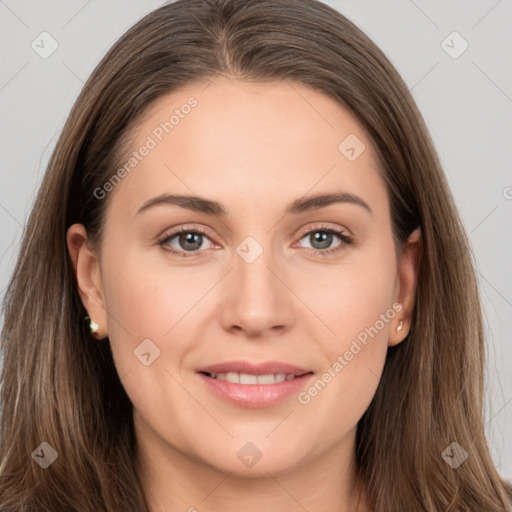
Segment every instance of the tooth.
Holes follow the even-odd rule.
[[[257,383],[260,384],[273,384],[275,381],[274,375],[272,374],[264,374],[266,375],[261,375],[257,376]]]
[[[258,376],[249,374],[241,373],[240,376],[240,383],[243,384],[257,384],[257,377]]]
[[[210,376],[219,380],[226,381],[232,383],[238,383],[247,385],[258,384],[268,385],[282,382],[286,380],[291,380],[297,377],[293,374],[285,374],[285,373],[257,375],[234,372],[228,372],[226,373],[210,373]]]
[[[240,381],[240,377],[238,373],[234,372],[229,372],[225,374],[225,380],[228,382],[235,383],[239,383]]]

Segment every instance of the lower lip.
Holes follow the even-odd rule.
[[[277,404],[290,396],[300,392],[313,375],[309,373],[293,379],[273,384],[239,384],[215,379],[199,372],[199,376],[209,389],[219,397],[229,402],[238,406],[252,408],[261,408],[271,406]]]

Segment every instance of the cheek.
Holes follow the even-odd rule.
[[[318,307],[319,315],[334,333],[323,336],[319,348],[324,357],[325,365],[308,387],[304,388],[297,398],[303,413],[309,418],[311,431],[322,431],[324,438],[322,444],[326,446],[336,442],[341,433],[353,430],[373,399],[378,386],[386,358],[390,324],[396,314],[391,302],[392,294],[391,279],[387,278],[376,281],[378,274],[372,275],[368,272],[360,275],[354,272],[342,279],[337,280],[333,279],[325,290],[323,306],[320,300],[313,303]],[[330,428],[325,427],[325,418],[329,418]]]
[[[119,244],[111,243],[105,253],[109,257],[104,260],[104,284],[107,308],[109,337],[115,364],[124,388],[135,408],[156,424],[160,421],[163,410],[162,405],[168,402],[186,404],[188,397],[175,382],[174,377],[179,379],[180,363],[185,355],[191,350],[194,344],[189,342],[196,336],[186,326],[193,328],[194,318],[200,308],[195,307],[211,285],[197,278],[197,274],[170,267],[162,257],[162,262],[155,262],[154,256],[150,260],[143,252],[124,248]]]
[[[322,322],[326,329],[326,339],[331,339],[328,346],[338,351],[350,346],[350,341],[359,337],[364,342],[365,332],[371,330],[376,340],[386,340],[390,321],[396,314],[392,307],[396,276],[393,247],[388,250],[374,251],[367,254],[361,252],[348,254],[346,260],[340,260],[339,264],[325,266],[319,265],[314,271],[304,272],[301,278],[297,279],[295,288],[298,294]],[[379,333],[374,332],[375,323]]]
[[[321,374],[299,397],[299,403],[311,409],[311,417],[324,418],[327,414],[340,426],[353,427],[369,405],[377,388],[386,358],[389,329],[399,307],[393,301],[396,271],[393,248],[385,251],[377,251],[368,258],[356,258],[336,268],[325,269],[304,281],[303,295],[308,297],[309,303],[328,329],[328,333],[322,337],[320,348],[326,362]],[[315,288],[314,282],[323,284]],[[390,255],[384,257],[378,254]]]
[[[204,329],[203,325],[210,316],[206,309],[212,284],[221,280],[223,270],[214,265],[205,265],[201,271],[170,264],[166,257],[155,258],[154,251],[141,251],[122,247],[121,243],[111,243],[104,262],[105,290],[107,304],[109,337],[118,373],[134,405],[139,404],[143,408],[155,406],[156,411],[160,410],[161,392],[173,384],[171,374],[177,377],[186,370],[182,365],[188,354],[196,350]]]
[[[177,265],[171,266],[164,257],[155,258],[154,254],[145,254],[139,251],[124,251],[124,257],[117,256],[115,249],[111,252],[110,263],[105,261],[105,274],[107,278],[106,290],[108,312],[113,322],[109,321],[109,331],[111,327],[118,332],[120,323],[125,331],[120,334],[125,337],[127,330],[133,338],[153,337],[162,340],[170,333],[179,322],[188,322],[187,313],[194,315],[194,308],[211,287],[211,280],[206,276],[198,279],[198,273],[190,268],[181,268]],[[210,271],[210,278],[214,277]]]

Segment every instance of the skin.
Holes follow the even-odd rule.
[[[194,96],[199,103],[109,194],[104,241],[98,253],[88,246],[85,228],[77,223],[68,230],[68,246],[76,272],[80,295],[90,317],[100,325],[99,338],[109,337],[118,374],[133,404],[139,470],[153,512],[174,510],[289,511],[370,511],[363,494],[357,506],[354,447],[357,423],[371,402],[379,382],[388,347],[402,342],[409,332],[416,288],[420,234],[414,231],[404,247],[398,265],[391,229],[388,195],[371,142],[356,119],[333,100],[302,85],[285,82],[257,83],[219,77],[207,87],[203,84],[190,85],[155,102],[135,130],[135,151],[170,113]],[[259,362],[271,360],[287,362],[314,371],[314,382],[351,346],[351,341],[399,302],[403,307],[308,404],[300,404],[296,394],[269,408],[246,408],[230,404],[212,394],[196,374],[197,367],[237,359]],[[161,205],[136,214],[147,200],[164,193],[200,195],[224,204],[228,214],[221,218],[170,205]],[[287,204],[306,195],[341,190],[359,196],[371,207],[371,213],[356,203],[339,203],[297,214],[283,215]],[[182,257],[167,252],[157,238],[183,225],[207,230],[194,249],[180,243],[178,235],[165,244],[193,256]],[[160,356],[148,367],[134,357],[134,349],[147,337],[160,349]],[[351,162],[337,148],[349,134],[355,134],[367,148]],[[254,238],[264,251],[250,264],[235,251],[248,235]],[[313,236],[323,226],[342,229],[354,242],[348,246],[336,235],[322,245]],[[244,466],[236,453],[249,441],[263,454],[253,467]],[[324,247],[340,251],[322,256],[319,252]]]

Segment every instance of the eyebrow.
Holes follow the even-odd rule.
[[[154,207],[165,205],[175,205],[183,208],[213,216],[224,217],[227,215],[227,209],[219,202],[198,196],[188,195],[162,194],[147,201],[140,207],[136,214],[137,215]],[[369,205],[360,197],[351,193],[340,191],[330,193],[325,193],[307,196],[301,198],[294,201],[288,205],[284,212],[286,214],[297,214],[309,211],[320,209],[336,203],[347,203],[357,205],[363,208],[369,213],[373,213]]]

